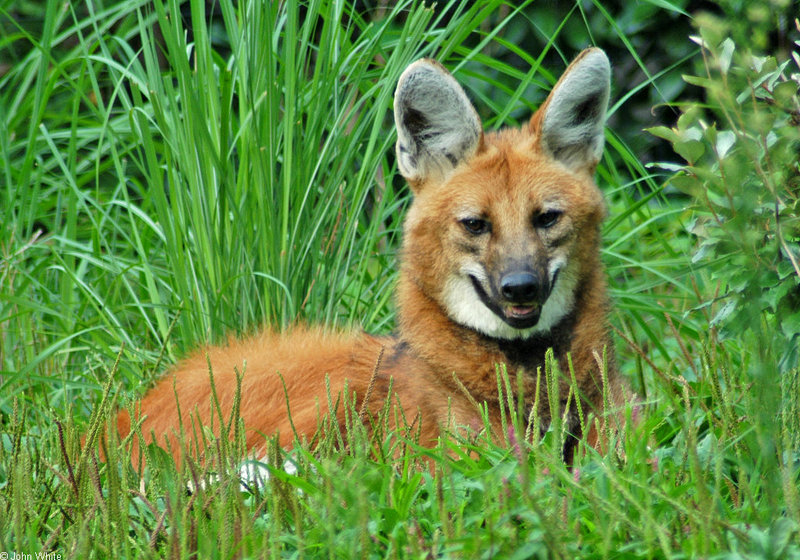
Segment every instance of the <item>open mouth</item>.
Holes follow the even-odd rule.
[[[515,304],[501,303],[489,295],[478,280],[474,276],[470,275],[473,286],[481,301],[496,315],[509,325],[518,329],[523,329],[532,327],[536,325],[539,319],[541,311],[541,304],[534,302],[522,304],[514,303]]]
[[[505,307],[503,310],[506,316],[518,320],[523,320],[528,319],[534,316],[538,316],[540,310],[540,306],[535,304],[530,305],[513,305]]]

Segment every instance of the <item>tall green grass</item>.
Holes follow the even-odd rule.
[[[638,61],[634,42],[601,3],[577,4],[559,21],[537,20],[533,3],[447,2],[432,8],[410,0],[362,10],[340,1],[206,3],[155,0],[108,5],[46,2],[38,25],[30,25],[14,5],[1,4],[0,81],[0,552],[54,551],[68,557],[213,557],[797,558],[800,521],[797,375],[777,375],[777,410],[765,409],[748,371],[756,351],[747,340],[721,340],[713,327],[716,279],[691,265],[686,200],[671,193],[663,178],[637,162],[636,140],[607,132],[607,149],[597,179],[610,204],[603,251],[617,308],[613,315],[622,369],[642,397],[639,427],[629,429],[619,447],[603,455],[587,450],[571,472],[563,466],[551,433],[539,444],[498,447],[478,437],[422,451],[400,433],[370,443],[356,426],[341,436],[347,451],[301,444],[290,457],[299,467],[295,475],[274,467],[268,486],[241,491],[234,463],[219,455],[214,474],[190,463],[177,466],[158,449],[146,449],[150,469],[143,486],[127,461],[127,442],[110,442],[105,465],[78,441],[136,395],[189,348],[270,325],[278,329],[298,319],[389,332],[401,218],[409,196],[394,167],[391,98],[396,79],[408,62],[432,55],[456,72],[490,128],[524,121],[578,49],[592,42],[590,21],[603,23]],[[645,72],[641,84],[617,83],[611,121],[625,119],[629,100],[642,88],[656,88],[662,75]],[[680,10],[659,2],[661,12],[676,18]],[[282,452],[272,448],[272,466],[283,463]]]

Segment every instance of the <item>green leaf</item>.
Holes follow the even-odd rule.
[[[772,92],[776,103],[781,107],[784,107],[788,109],[796,109],[797,96],[798,92],[798,84],[791,80],[785,81],[775,85]]]
[[[717,134],[716,143],[716,150],[717,154],[720,159],[724,158],[736,142],[736,135],[731,131],[721,131]]]
[[[728,38],[721,43],[721,51],[719,57],[720,70],[723,74],[727,74],[730,68],[733,54],[735,49],[735,44],[732,39]]]
[[[646,128],[645,131],[653,135],[666,140],[672,143],[680,141],[681,138],[678,133],[674,129],[664,126],[655,126],[657,127]]]
[[[710,324],[713,326],[717,326],[725,323],[732,313],[737,310],[737,303],[732,299],[726,302],[717,312],[712,319]]]
[[[708,89],[715,83],[708,78],[689,75],[684,74],[682,77],[687,83],[700,87],[704,89]]]
[[[696,198],[701,196],[704,190],[702,183],[697,178],[697,177],[686,174],[679,174],[669,178],[669,183],[677,189],[682,192]]]
[[[681,140],[673,143],[674,150],[689,163],[693,164],[699,160],[705,152],[705,146],[701,141],[693,139],[688,139],[686,140]]]

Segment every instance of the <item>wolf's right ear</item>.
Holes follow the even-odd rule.
[[[394,97],[394,112],[398,138],[396,146],[398,168],[413,188],[431,179],[442,180],[447,174],[477,151],[482,141],[482,127],[479,117],[464,91],[451,74],[439,63],[430,59],[421,59],[411,64],[400,77]]]

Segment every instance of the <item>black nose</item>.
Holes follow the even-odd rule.
[[[515,303],[529,303],[537,300],[539,291],[539,284],[537,276],[533,273],[529,271],[522,271],[520,272],[514,272],[504,275],[500,282],[500,289],[504,298],[510,302]]]

